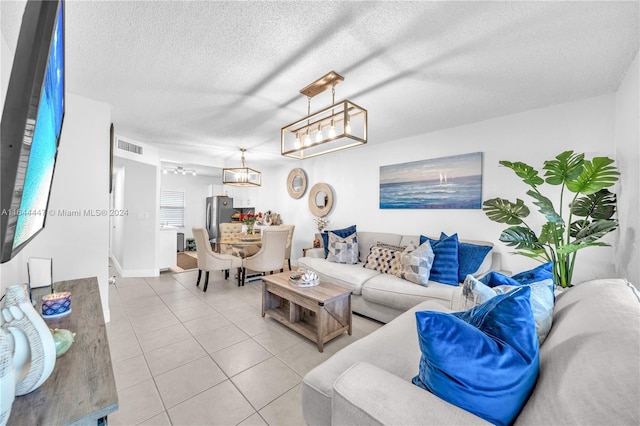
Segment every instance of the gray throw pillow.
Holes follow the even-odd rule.
[[[428,285],[430,273],[434,258],[434,254],[430,243],[428,241],[417,247],[414,245],[410,245],[406,247],[401,256],[401,272],[399,276],[404,279],[424,286]]]
[[[327,259],[329,262],[351,264],[357,263],[359,258],[359,254],[357,238],[357,234],[355,233],[343,238],[329,231],[328,236],[328,251],[329,251]]]

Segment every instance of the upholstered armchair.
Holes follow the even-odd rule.
[[[232,250],[231,243],[238,240],[242,234],[242,223],[220,223],[219,228],[220,234],[217,240],[218,249],[217,251],[224,254],[231,254]]]
[[[221,254],[213,252],[211,245],[208,239],[208,232],[203,228],[198,228],[194,227],[192,230],[196,243],[196,247],[198,271],[198,276],[196,286],[199,286],[202,271],[206,271],[205,281],[203,291],[207,291],[209,276],[209,272],[222,270],[226,280],[229,276],[229,270],[232,268],[237,268],[238,282],[239,286],[242,274],[242,260],[238,257],[227,254]]]
[[[248,270],[264,273],[278,270],[282,272],[285,258],[286,242],[289,231],[286,229],[280,229],[262,229],[262,245],[259,251],[255,255],[242,259],[242,285],[244,285],[247,271]]]
[[[291,270],[291,255],[292,239],[295,227],[295,225],[280,225],[279,228],[286,229],[288,230],[288,234],[286,243],[285,252],[285,260],[287,261],[289,270]]]

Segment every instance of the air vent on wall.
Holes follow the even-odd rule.
[[[117,143],[117,147],[122,150],[130,152],[141,155],[143,155],[143,147],[126,141],[122,139],[118,138]]]

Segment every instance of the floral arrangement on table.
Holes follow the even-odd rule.
[[[247,227],[247,234],[252,234],[254,233],[254,229],[253,229],[256,221],[262,218],[262,213],[258,213],[257,215],[252,213],[244,214],[245,213],[241,214],[240,219]]]

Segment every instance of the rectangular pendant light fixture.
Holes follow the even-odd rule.
[[[227,185],[250,187],[261,186],[261,172],[246,166],[245,161],[244,154],[246,150],[245,148],[241,148],[242,156],[242,167],[234,168],[223,168],[223,172],[222,176],[223,180],[223,184],[229,184]]]
[[[335,103],[335,85],[343,81],[343,77],[332,71],[299,91],[308,98],[308,107],[307,116],[282,128],[281,133],[281,154],[292,158],[303,159],[360,145],[367,144],[367,110],[348,100]],[[330,88],[332,89],[332,105],[315,113],[310,113],[310,99]]]

